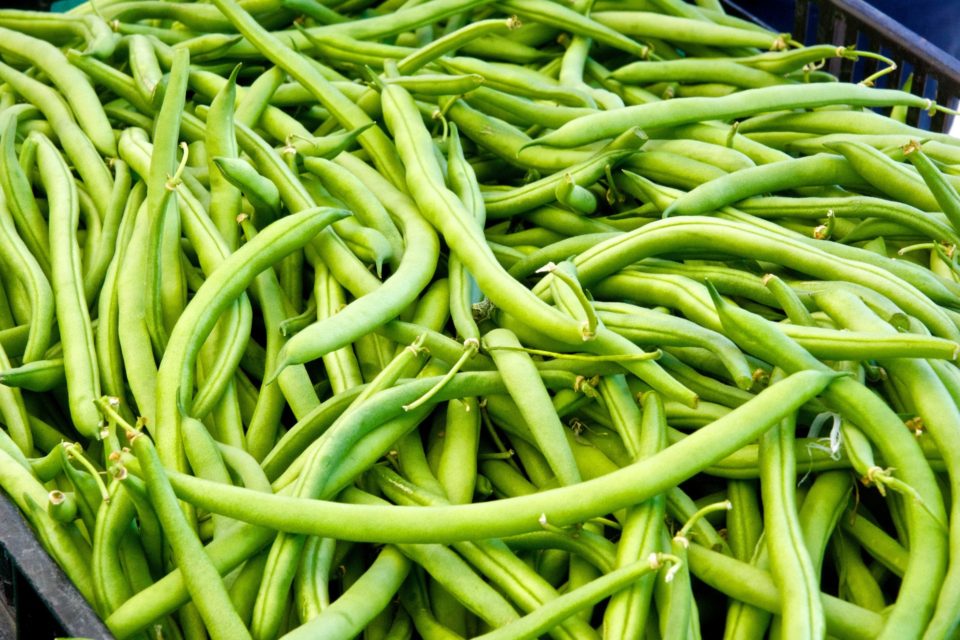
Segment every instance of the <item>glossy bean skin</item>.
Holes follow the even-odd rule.
[[[207,134],[205,141],[208,157],[208,169],[210,176],[211,201],[210,216],[214,221],[228,248],[233,249],[239,245],[239,236],[235,218],[240,212],[240,191],[215,169],[215,158],[220,157],[235,158],[239,153],[234,124],[235,113],[234,109],[237,93],[235,77],[232,73],[227,82],[214,98],[208,120]]]
[[[93,144],[76,122],[63,100],[50,88],[4,64],[0,64],[0,77],[16,88],[17,92],[23,94],[42,111],[44,115],[52,124],[67,155],[75,165],[85,184],[97,202],[108,202],[112,188],[112,179],[110,173]]]
[[[849,475],[841,472],[828,472],[818,476],[817,480],[811,485],[798,514],[806,546],[816,573],[820,574],[825,556],[827,543],[849,501],[852,491]]]
[[[215,339],[208,342],[202,357],[205,367],[205,378],[195,397],[195,412],[198,417],[205,417],[211,410],[224,393],[230,393],[230,378],[247,340],[251,318],[251,312],[248,297],[244,294],[230,309],[218,328]],[[175,187],[173,196],[177,199],[180,222],[183,232],[192,242],[198,255],[201,269],[207,274],[212,273],[229,253],[229,248],[207,216],[201,203],[181,185]],[[121,137],[121,153],[128,159],[135,171],[142,175],[146,174],[152,147],[137,130],[128,130]],[[222,357],[212,359],[210,352],[216,346],[224,351]],[[238,442],[238,438],[233,433],[232,442]]]
[[[849,198],[799,198],[777,197],[749,198],[737,204],[737,209],[755,216],[767,218],[775,209],[777,216],[792,217],[805,217],[809,216],[824,217],[827,211],[833,211],[835,216],[860,218],[870,215],[907,225],[919,232],[939,241],[956,242],[960,239],[955,237],[956,232],[945,223],[946,219],[929,212],[924,212],[905,204],[893,201],[865,196],[853,196]]]

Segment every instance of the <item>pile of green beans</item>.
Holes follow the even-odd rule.
[[[98,0],[60,15],[0,9],[0,486],[116,639],[521,639],[727,638],[954,638],[960,628],[960,139],[905,125],[909,110],[947,110],[890,84],[891,61],[850,47],[805,46],[725,13],[718,0],[211,0],[204,3]],[[856,86],[823,72],[826,60],[865,58],[880,70]]]

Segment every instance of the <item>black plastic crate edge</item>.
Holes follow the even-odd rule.
[[[68,635],[99,640],[112,640],[113,636],[58,566],[42,547],[16,507],[4,493],[0,493],[0,544],[11,558],[15,566],[52,616],[57,620]],[[19,629],[21,637],[35,637],[22,635],[28,629]]]
[[[902,70],[905,62],[915,69],[918,75],[927,81],[913,87],[914,94],[929,96],[924,85],[931,80],[936,82],[935,98],[940,105],[955,109],[960,101],[960,61],[862,0],[796,0],[794,37],[807,44],[815,42],[828,42],[839,46],[851,43],[838,41],[849,39],[849,33],[865,33],[875,41],[875,48],[896,51],[895,61]],[[938,112],[928,128],[949,131],[954,119]],[[818,17],[814,25],[809,24],[813,7]],[[830,24],[838,18],[842,19],[842,24]],[[846,79],[846,73],[840,72],[841,79]],[[845,70],[852,68],[852,63],[848,63]],[[831,72],[838,72],[832,67]],[[914,121],[918,114],[913,114]]]

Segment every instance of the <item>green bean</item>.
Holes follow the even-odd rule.
[[[126,39],[130,72],[141,102],[155,110],[159,109],[163,91],[163,73],[161,69],[157,51],[152,40],[147,35],[133,34]]]
[[[212,33],[192,37],[175,44],[173,48],[182,48],[187,49],[194,60],[199,62],[219,59],[232,45],[241,41],[242,37],[236,34],[228,34]]]
[[[378,557],[360,579],[314,618],[286,636],[291,639],[300,638],[314,638],[319,634],[325,636],[331,634],[335,637],[344,637],[356,634],[370,621],[375,614],[387,606],[409,572],[410,562],[394,547],[386,547],[380,553]]]
[[[0,384],[10,387],[15,387],[31,391],[48,391],[64,385],[66,380],[63,359],[53,359],[51,360],[38,360],[16,367],[8,366],[0,371]]]
[[[689,538],[700,540],[703,546],[729,554],[730,550],[725,540],[707,519],[703,516],[713,511],[728,510],[727,501],[713,502],[702,508],[679,487],[675,487],[665,492],[667,514],[675,521],[685,523],[674,537]],[[683,540],[676,540],[679,544],[683,545]]]
[[[390,204],[406,236],[405,244],[418,247],[418,251],[405,251],[399,269],[375,292],[367,291],[350,305],[325,321],[316,323],[292,337],[281,350],[274,374],[287,365],[306,362],[352,342],[359,336],[382,324],[396,315],[420,293],[432,276],[439,250],[439,244],[435,234],[413,211],[412,203],[381,178],[351,162],[347,166],[363,182],[385,196],[378,198],[385,204]]]
[[[92,572],[97,608],[105,618],[133,594],[124,576],[115,550],[119,547],[121,539],[130,532],[135,511],[133,503],[118,481],[112,484],[112,500],[102,502],[97,519],[97,525],[93,537]]]
[[[330,469],[329,458],[332,451],[347,448],[365,434],[357,429],[349,430],[342,425],[359,416],[361,420],[380,411],[367,411],[355,410],[343,414],[348,420],[340,420],[308,453],[305,465],[293,487],[295,495],[312,495],[327,496],[340,489],[352,480],[352,465],[341,465],[336,471]],[[277,601],[284,598],[294,577],[296,562],[305,539],[300,535],[281,534],[275,541],[271,549],[265,572],[267,576],[261,586],[255,607],[252,627],[257,635],[271,635],[275,633],[280,623]],[[411,410],[397,422],[402,430],[400,435],[405,433],[423,418],[425,408]],[[382,453],[368,447],[365,454],[378,456]],[[366,401],[363,406],[372,404]]]
[[[723,178],[728,175],[721,169],[711,164],[695,159],[665,151],[654,151],[650,150],[635,155],[624,163],[625,167],[643,176],[671,186],[686,189],[693,189],[701,185]],[[621,184],[618,181],[617,186],[632,194],[629,184]]]
[[[146,203],[144,199],[136,217],[130,239],[130,246],[120,265],[117,282],[118,296],[118,337],[125,371],[130,389],[136,403],[138,413],[150,423],[150,418],[156,417],[156,377],[157,367],[145,321],[145,292],[142,284],[146,269],[146,246],[149,223],[146,213]]]
[[[503,638],[534,638],[551,629],[573,612],[589,603],[594,603],[628,586],[632,583],[661,568],[664,561],[672,561],[673,557],[662,554],[654,554],[647,558],[614,570],[607,574],[538,608],[535,613],[531,613],[514,623],[509,624],[479,637],[488,640]]]
[[[907,226],[933,239],[953,243],[960,240],[955,231],[947,224],[945,219],[899,202],[866,196],[851,196],[843,198],[802,198],[780,197],[749,198],[738,203],[737,209],[756,216],[766,218],[775,216],[787,218],[800,217],[813,217],[822,218],[831,210],[837,217],[861,218],[868,216],[875,216]]]
[[[608,148],[584,162],[573,166],[563,173],[558,173],[520,187],[502,192],[498,191],[484,193],[484,204],[488,218],[498,218],[512,216],[549,203],[556,197],[556,190],[561,187],[568,176],[579,185],[590,185],[602,177],[607,169],[615,166],[625,159],[646,141],[642,132],[632,129],[621,136]]]
[[[392,255],[390,262],[392,268],[396,269],[404,252],[403,240],[396,225],[390,217],[386,209],[374,195],[365,190],[360,179],[336,163],[321,158],[312,157],[304,159],[305,168],[319,177],[331,194],[345,203],[363,225],[373,228],[383,234],[390,244]]]
[[[451,122],[447,169],[447,178],[452,189],[463,204],[468,213],[472,214],[479,227],[483,227],[486,219],[486,211],[476,173],[465,158],[457,125]],[[452,321],[458,333],[464,339],[480,339],[480,331],[474,316],[474,305],[480,302],[481,296],[475,280],[456,256],[451,256],[447,263],[450,283],[450,310]]]
[[[264,269],[292,250],[310,241],[313,235],[332,221],[347,214],[343,211],[332,209],[318,209],[305,211],[282,218],[264,229],[251,241],[225,259],[215,272],[211,274],[184,310],[171,335],[167,350],[158,370],[157,389],[164,392],[163,397],[157,397],[157,434],[161,444],[159,449],[171,464],[181,456],[177,425],[179,412],[177,405],[182,404],[188,411],[191,403],[188,395],[192,387],[192,363],[203,341],[212,329],[218,318],[218,310],[229,304]]]
[[[861,184],[857,174],[843,158],[826,154],[818,154],[813,156],[781,163],[773,163],[732,173],[704,184],[676,200],[664,211],[664,216],[677,215],[701,215],[751,196],[807,186],[835,184],[846,186],[857,186]]]
[[[472,58],[453,56],[439,59],[438,64],[444,69],[453,74],[468,75],[476,75],[482,78],[484,86],[532,99],[552,100],[569,107],[583,107],[591,110],[595,105],[591,97],[582,90],[563,86],[539,73],[520,66],[486,62]]]
[[[468,104],[482,110],[489,115],[495,116],[513,124],[527,126],[535,124],[558,127],[575,118],[590,113],[592,109],[559,105],[555,106],[545,105],[526,98],[485,86],[481,86],[469,92],[465,97]]]
[[[113,163],[115,169],[114,186],[110,200],[104,207],[102,227],[95,240],[93,251],[87,254],[84,278],[84,292],[88,305],[94,300],[99,289],[100,289],[117,243],[117,238],[132,186],[132,178],[128,165],[120,159]]]
[[[186,417],[181,421],[184,437],[184,447],[190,467],[197,476],[216,482],[227,484],[233,484],[216,443],[203,423],[193,418]],[[213,537],[222,536],[225,531],[234,524],[231,520],[216,515],[212,517],[214,530]]]
[[[274,183],[260,175],[256,170],[247,163],[237,158],[221,157],[211,159],[228,182],[241,190],[258,214],[269,220],[275,217],[280,207],[280,197],[278,189]]]
[[[69,523],[76,519],[78,507],[74,493],[65,493],[58,490],[54,490],[49,493],[48,512],[51,518],[62,523]]]
[[[31,455],[34,444],[27,411],[23,399],[21,391],[5,380],[3,375],[0,375],[0,414],[11,439],[23,455]],[[6,371],[11,369],[11,363],[4,349],[0,345],[0,368]]]
[[[41,214],[34,196],[27,174],[19,164],[15,148],[17,120],[17,108],[2,111],[8,118],[0,133],[0,183],[6,202],[23,242],[29,248],[34,260],[45,275],[50,273],[49,234],[47,223]]]
[[[147,205],[150,222],[147,263],[146,323],[155,350],[162,352],[166,347],[170,331],[186,303],[186,294],[181,265],[178,239],[180,235],[180,223],[175,189],[180,173],[176,156],[189,74],[189,51],[181,49],[174,54],[169,82],[164,91],[153,138],[154,142],[148,173]]]
[[[704,249],[713,250],[716,246],[707,229],[724,229],[724,243],[729,252],[749,249],[751,257],[758,258],[763,255],[797,269],[823,274],[826,279],[842,279],[864,284],[871,283],[873,289],[882,293],[905,309],[911,308],[918,317],[925,317],[933,332],[952,339],[958,332],[939,309],[923,301],[924,296],[909,284],[878,268],[827,254],[797,241],[736,222],[691,216],[670,219],[647,225],[638,230],[599,244],[577,256],[574,260],[583,283],[588,286],[643,256],[649,256],[675,242],[688,252],[701,242]],[[765,254],[763,247],[757,246],[761,234],[777,243],[777,255]],[[540,293],[548,283],[549,275],[534,288],[534,293]],[[797,249],[788,255],[780,249],[790,244]],[[919,293],[918,305],[907,299]],[[768,250],[774,245],[764,243]]]
[[[904,165],[893,160],[881,152],[862,143],[850,141],[839,141],[827,144],[829,148],[843,154],[847,158],[854,170],[870,184],[881,192],[889,195],[894,199],[927,211],[939,210],[939,203],[920,178],[910,173]]]
[[[116,155],[115,141],[112,130],[103,111],[100,101],[86,77],[72,66],[58,48],[46,41],[0,26],[0,49],[7,55],[13,54],[25,58],[48,76],[70,106],[84,132],[101,153],[108,156]]]
[[[694,345],[701,346],[715,353],[726,366],[731,377],[741,389],[749,389],[752,384],[752,372],[740,352],[729,340],[718,334],[683,320],[631,305],[620,303],[595,303],[601,318],[606,325],[617,331],[632,329],[629,338],[637,341],[639,332],[656,337],[646,344],[668,346],[685,346]]]
[[[940,209],[946,214],[947,218],[955,229],[960,225],[960,198],[955,187],[951,184],[916,142],[912,142],[904,148],[907,159],[915,167],[935,199]]]
[[[886,600],[878,583],[863,560],[859,545],[842,531],[837,531],[831,539],[831,548],[838,570],[839,592],[843,598],[863,608],[880,612],[886,605]]]
[[[469,47],[472,42],[490,35],[496,35],[509,30],[517,30],[521,25],[514,17],[504,19],[498,19],[480,20],[463,26],[423,46],[398,62],[398,68],[401,73],[412,74],[430,62],[445,54],[453,52],[462,47]]]
[[[956,140],[948,135],[911,127],[867,110],[839,110],[829,109],[804,112],[781,112],[755,116],[740,123],[740,131],[746,135],[765,130],[802,132],[816,134],[834,134],[838,133],[857,134],[897,134],[908,135],[916,139],[933,140],[952,146],[956,146]]]
[[[525,168],[553,172],[565,169],[571,165],[585,160],[592,155],[590,151],[570,150],[558,150],[549,154],[545,154],[523,147],[532,140],[525,134],[501,119],[486,114],[473,108],[463,100],[456,100],[447,108],[447,116],[459,126],[464,135],[481,147],[488,150],[506,162]]]
[[[285,434],[280,439],[263,461],[264,470],[270,478],[276,478],[281,475],[281,471],[289,467],[291,462],[304,452],[321,432],[329,427],[363,390],[360,385],[341,394],[333,396],[301,419]]]
[[[239,238],[236,218],[240,211],[240,189],[229,183],[226,177],[214,168],[216,158],[238,158],[239,152],[234,126],[234,107],[237,93],[235,72],[214,98],[208,118],[206,142],[210,178],[211,200],[210,215],[227,245],[232,250],[238,246]]]
[[[556,598],[557,594],[545,581],[510,551],[501,540],[484,540],[475,542],[462,542],[454,545],[455,549],[498,587],[523,610],[532,610]],[[384,470],[378,474],[385,494],[401,504],[447,504],[445,500],[421,490]],[[563,638],[591,633],[590,628],[582,620],[569,619],[552,631],[551,636]],[[396,490],[406,484],[406,490],[402,496]]]
[[[844,532],[852,536],[868,553],[885,567],[896,575],[902,576],[908,564],[908,555],[905,549],[878,526],[862,515],[849,511],[841,519],[840,524]]]
[[[752,482],[741,480],[730,480],[727,484],[727,494],[733,506],[727,513],[726,527],[728,534],[728,538],[733,555],[737,560],[748,562],[753,555],[763,531],[762,515],[760,510],[759,495],[756,484]]]
[[[550,523],[560,526],[638,502],[671,486],[675,478],[687,476],[694,467],[705,468],[747,443],[752,436],[797,407],[835,378],[835,374],[822,372],[797,373],[759,393],[757,398],[646,461],[577,485],[487,504],[396,510],[341,505],[319,501],[310,502],[277,496],[263,497],[241,489],[216,486],[172,472],[169,476],[182,497],[205,508],[238,518],[269,522],[278,529],[322,535],[334,534],[344,539],[391,539],[396,542],[415,541],[419,542],[476,539],[536,530],[540,514],[547,513]],[[711,451],[709,457],[687,458],[690,452],[701,448]],[[377,515],[376,526],[362,517],[346,517],[346,513]],[[214,491],[221,497],[229,495],[245,498],[241,501],[211,499]],[[670,463],[670,471],[659,473],[664,460]],[[288,503],[297,510],[278,509],[279,505]],[[492,520],[485,515],[489,511],[500,515]],[[345,522],[350,522],[349,530],[342,530]],[[313,512],[325,514],[321,520]],[[650,467],[659,471],[651,475]]]
[[[311,91],[319,102],[347,128],[357,128],[370,122],[369,117],[333,87],[313,66],[306,64],[293,49],[258,25],[253,17],[232,0],[215,0],[216,6],[231,22],[261,53],[288,73]],[[359,136],[360,143],[370,152],[378,167],[394,185],[403,185],[403,173],[390,142],[376,125],[372,127]]]
[[[531,429],[536,443],[546,456],[561,485],[571,485],[581,481],[570,449],[566,447],[562,424],[556,416],[545,390],[541,385],[542,393],[535,392],[539,385],[531,387],[530,383],[539,378],[529,356],[521,352],[504,350],[503,347],[519,347],[520,343],[513,334],[506,330],[498,329],[486,334],[483,339],[485,349],[489,350],[512,395],[517,402],[526,423]]]
[[[645,151],[662,151],[672,153],[711,164],[727,172],[732,172],[753,167],[756,163],[748,156],[740,151],[721,145],[689,138],[667,139],[649,140],[645,145]]]
[[[400,592],[400,601],[401,605],[413,622],[417,633],[426,640],[461,640],[463,637],[443,625],[436,619],[427,602],[425,587],[420,579],[414,573]]]
[[[146,476],[147,488],[158,515],[163,525],[166,538],[172,549],[175,562],[182,572],[189,592],[207,627],[214,638],[244,638],[250,636],[233,607],[219,574],[203,550],[202,546],[187,522],[169,485],[157,452],[152,443],[146,436],[138,435],[131,440],[133,448]]]
[[[125,638],[149,626],[155,620],[174,611],[188,601],[190,597],[184,585],[182,572],[178,568],[173,571],[150,587],[132,597],[107,618],[107,626],[117,638]],[[241,524],[221,539],[210,543],[206,548],[213,564],[221,574],[225,574],[256,554],[273,538],[274,532]]]
[[[482,75],[474,73],[450,76],[442,74],[432,74],[426,73],[413,76],[400,76],[383,80],[388,84],[399,84],[411,92],[423,96],[434,96],[457,95],[469,92],[481,86],[486,81]]]
[[[83,294],[79,248],[76,242],[78,211],[76,188],[67,166],[59,152],[47,138],[38,136],[38,162],[43,183],[48,195],[51,211],[56,212],[51,218],[50,236],[53,283],[61,340],[63,344],[65,365],[69,373],[67,386],[70,399],[71,416],[76,427],[85,437],[98,438],[100,417],[92,402],[100,396],[98,367],[91,324]]]
[[[90,569],[90,546],[78,546],[78,537],[71,535],[71,531],[76,529],[75,525],[58,523],[48,516],[45,506],[48,492],[31,474],[28,469],[18,462],[4,450],[0,448],[0,483],[5,491],[26,514],[27,518],[37,531],[38,535],[64,572],[86,600],[90,602],[94,602],[94,590]]]
[[[324,355],[323,360],[332,393],[336,395],[363,383],[363,377],[356,356],[353,352],[350,345],[348,345]],[[317,260],[314,264],[314,292],[317,303],[317,319],[321,320],[331,317],[346,305],[346,300],[342,289],[321,261]]]
[[[778,615],[781,611],[782,593],[778,590],[769,574],[719,553],[708,550],[698,545],[692,545],[687,549],[691,572],[701,580],[738,600],[742,600]],[[839,638],[858,638],[865,639],[879,636],[883,628],[883,618],[876,614],[821,592],[820,597],[822,604],[828,633]]]
[[[643,84],[666,80],[682,82],[721,82],[744,88],[753,88],[785,84],[783,77],[770,72],[751,67],[738,61],[689,59],[666,61],[637,61],[619,68],[611,73],[612,78],[621,82],[637,84]]]
[[[551,326],[563,341],[582,342],[578,326],[560,313],[532,300],[528,289],[507,278],[487,248],[481,244],[476,228],[468,221],[469,215],[456,197],[445,188],[440,170],[432,157],[432,142],[418,115],[414,115],[412,100],[400,87],[387,87],[384,91],[384,104],[388,125],[397,137],[399,150],[411,172],[417,174],[416,180],[408,180],[408,186],[425,215],[438,229],[476,279],[481,290],[496,304],[505,310],[534,321],[542,328]],[[439,215],[441,210],[456,212],[456,215]]]
[[[310,537],[304,547],[294,585],[296,601],[300,620],[305,623],[319,615],[321,611],[330,604],[329,581],[332,567],[333,555],[336,541],[330,538]]]
[[[924,574],[922,579],[910,570],[905,573],[899,597],[885,628],[892,634],[900,634],[904,630],[924,625],[932,614],[936,597],[931,582],[938,583],[945,572],[943,535],[937,522],[942,520],[942,502],[928,466],[907,462],[907,458],[922,457],[915,443],[888,406],[856,381],[845,377],[829,388],[825,394],[827,401],[860,426],[889,462],[901,470],[905,482],[919,492],[924,506],[912,500],[907,505],[911,526],[911,541],[922,536],[927,552],[922,559],[912,555],[910,569]],[[714,292],[713,297],[726,331],[741,347],[788,370],[817,368],[822,371],[825,367],[768,324],[755,316],[724,301]],[[927,565],[919,570],[918,565]]]
[[[318,2],[314,2],[310,0],[282,0],[282,3],[285,8],[297,11],[323,24],[333,24],[349,21],[344,16]]]
[[[224,393],[230,393],[232,373],[247,341],[248,327],[250,323],[250,307],[245,295],[240,300],[231,307],[216,340],[210,342],[204,353],[203,362],[208,369],[206,378],[197,392],[194,407],[197,416],[205,417]],[[174,188],[182,225],[186,236],[192,241],[202,268],[206,273],[212,273],[228,254],[229,250],[204,211],[204,207],[188,192],[179,186]],[[122,135],[120,145],[123,153],[137,172],[145,172],[152,147],[138,136],[136,130],[128,130],[129,134]],[[243,440],[234,430],[220,434],[237,444]],[[218,357],[213,357],[209,352],[215,345],[222,350]]]
[[[53,324],[54,304],[51,285],[44,274],[41,266],[18,234],[4,199],[0,192],[0,247],[3,247],[3,263],[28,296],[30,307],[30,328],[27,342],[22,352],[24,364],[41,359],[50,344]]]
[[[452,400],[447,403],[443,444],[437,476],[451,504],[465,504],[471,501],[475,492],[478,445],[480,434],[480,410],[478,402],[474,397],[461,400]]]
[[[78,37],[83,39],[87,46],[84,54],[108,59],[112,54],[117,43],[118,37],[101,17],[93,15],[72,15],[25,10],[5,9],[0,14],[0,23],[6,28],[24,32],[42,38],[54,44],[61,44]]]
[[[952,442],[954,428],[950,426],[960,423],[960,415],[954,411],[955,404],[944,386],[938,383],[937,377],[930,365],[920,360],[881,360],[883,367],[888,370],[905,389],[917,407],[926,427],[934,438],[943,453],[949,469],[954,469],[957,462],[953,457]],[[858,308],[863,318],[854,318],[853,314],[839,309],[837,303],[854,305],[855,300],[835,292],[829,296],[818,296],[818,303],[824,305],[830,314],[842,321],[844,325],[882,327],[880,320],[869,315],[861,305],[852,306],[851,310]],[[945,630],[954,627],[957,623],[952,604],[941,595],[932,624],[935,629]],[[951,584],[957,579],[956,564],[950,563],[944,584]],[[951,505],[951,513],[955,513],[960,506],[954,498]],[[956,473],[950,473],[951,485],[956,481]],[[950,537],[955,540],[957,532],[952,529]],[[894,329],[884,327],[887,332]]]
[[[902,104],[923,109],[930,108],[929,102],[922,98],[894,90],[871,89],[852,85],[776,86],[745,90],[722,98],[685,98],[650,104],[631,106],[611,112],[602,112],[579,118],[550,133],[535,139],[531,144],[568,148],[615,136],[627,128],[637,126],[647,130],[695,123],[700,121],[737,118],[767,111],[816,107],[839,103],[855,106],[880,106]]]
[[[658,495],[629,511],[617,552],[617,566],[621,567],[659,549],[665,505],[665,496]],[[645,627],[653,586],[653,579],[646,579],[629,590],[613,596],[604,615],[604,635],[609,638],[627,637]],[[666,418],[660,397],[655,393],[649,393],[642,397],[643,410],[640,422],[640,434],[635,450],[631,452],[637,461],[658,453],[665,445]],[[636,429],[636,422],[622,424],[624,428]],[[634,412],[628,405],[625,420]],[[630,439],[624,438],[625,444]]]
[[[604,23],[585,16],[572,9],[557,6],[552,3],[535,0],[502,0],[498,4],[523,18],[562,29],[590,38],[599,43],[605,44],[642,58],[646,57],[648,48],[626,36],[620,31],[614,30]]]
[[[798,516],[806,547],[813,564],[815,575],[820,575],[828,541],[848,503],[852,490],[849,474],[841,471],[821,473],[812,484],[799,511]]]
[[[53,127],[64,150],[73,163],[95,201],[104,203],[109,202],[112,185],[111,177],[95,146],[77,124],[67,105],[59,95],[50,88],[4,64],[0,63],[0,78],[37,107]]]

